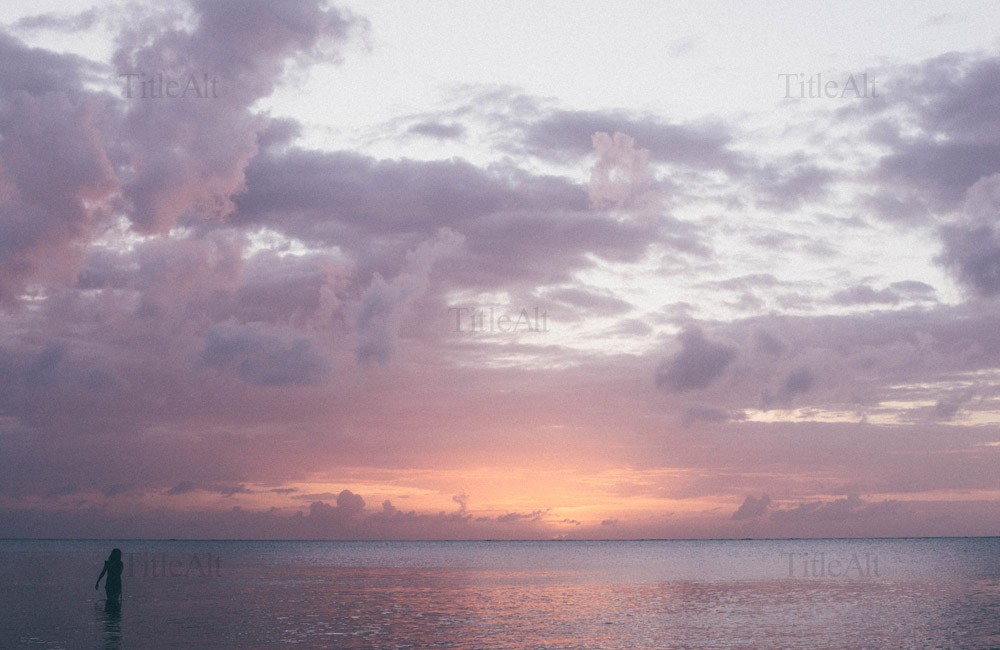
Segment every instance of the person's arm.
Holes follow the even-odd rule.
[[[99,586],[101,580],[107,572],[108,570],[108,566],[106,561],[104,567],[95,584],[95,590],[98,590]]]

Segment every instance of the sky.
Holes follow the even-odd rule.
[[[976,2],[702,2],[355,2],[237,0],[131,3],[5,2],[0,21],[0,537],[316,539],[580,539],[953,536],[1000,535],[1000,13],[1000,5]]]

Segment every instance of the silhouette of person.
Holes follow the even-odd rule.
[[[108,574],[105,583],[106,601],[105,606],[106,610],[116,610],[120,607],[122,590],[121,577],[124,568],[124,564],[121,560],[121,551],[116,548],[111,551],[109,558],[105,561],[103,569],[95,584],[95,591],[99,588],[101,578]]]

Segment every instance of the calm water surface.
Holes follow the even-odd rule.
[[[1000,649],[1000,538],[968,539],[567,542],[329,542],[0,540],[0,648],[81,649],[299,648],[626,649],[716,648],[901,649],[959,648],[966,650]],[[123,550],[125,601],[119,616],[104,613],[103,594],[92,587],[112,546]]]

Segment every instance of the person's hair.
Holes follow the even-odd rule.
[[[114,562],[120,561],[122,552],[118,548],[114,548],[111,552],[109,557],[109,561]]]

